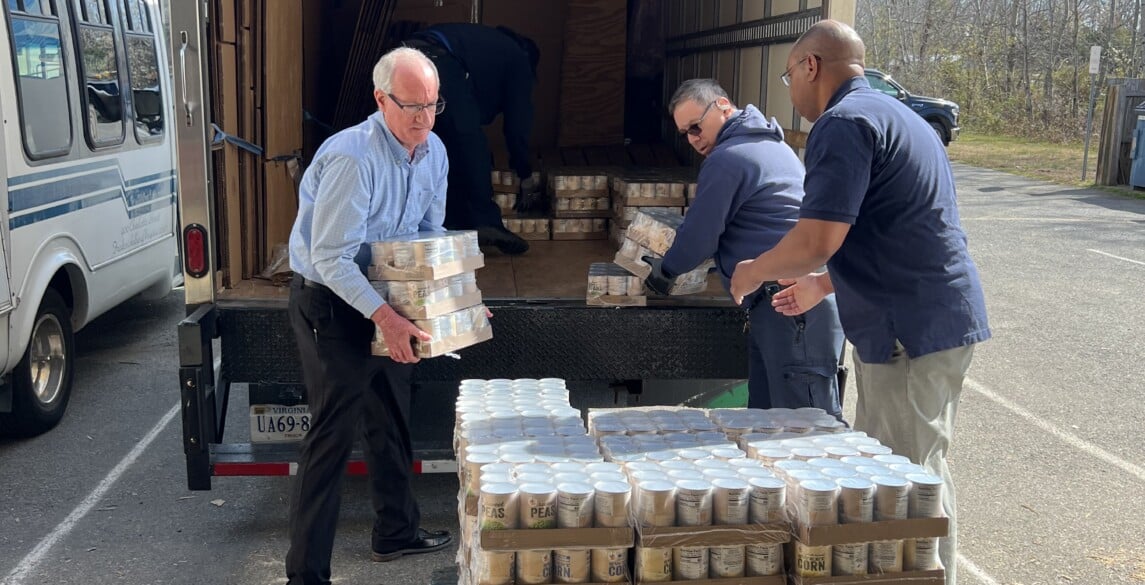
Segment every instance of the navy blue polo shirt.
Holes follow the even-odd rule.
[[[801,218],[847,223],[852,226],[841,247],[828,262],[843,329],[865,363],[888,362],[897,338],[911,358],[986,340],[990,337],[982,288],[976,267],[967,250],[967,238],[960,225],[953,174],[944,147],[926,121],[896,99],[871,89],[865,78],[860,75],[842,84],[810,132],[805,153],[806,173]]]

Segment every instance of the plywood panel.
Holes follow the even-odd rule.
[[[264,112],[264,153],[266,159],[296,155],[300,155],[302,147],[302,80],[303,54],[302,50],[303,18],[301,0],[275,0],[273,6],[265,9],[263,95],[265,99]],[[274,245],[287,242],[297,211],[297,194],[285,161],[271,162],[264,162],[266,236],[264,242],[264,262],[272,257]]]
[[[695,77],[706,78],[713,78],[715,75],[715,65],[712,53],[701,53],[696,56],[696,72]]]
[[[302,0],[275,0],[273,9],[265,10],[265,27],[263,31],[265,47],[264,93],[267,97],[264,111],[266,134],[264,147],[266,155],[270,158],[293,154],[299,151],[302,145],[302,76],[303,54],[302,47],[303,29]]]
[[[217,0],[217,9],[214,14],[216,22],[217,38],[218,42],[233,44],[236,40],[237,28],[238,27],[235,0]]]
[[[735,97],[738,105],[742,106],[749,104],[762,105],[762,88],[761,84],[762,78],[763,47],[752,47],[750,48],[740,49],[740,60],[738,71],[739,87]]]
[[[611,0],[570,0],[568,16],[565,22],[565,44],[561,88],[559,144],[565,146],[619,143],[624,139],[624,107],[602,107],[602,104],[619,103],[618,96],[624,96],[626,52],[626,3]]]
[[[222,156],[222,173],[215,173],[221,192],[223,224],[220,233],[226,245],[227,284],[240,280],[243,271],[242,222],[242,198],[240,190],[239,154],[238,148],[232,145],[225,145]],[[236,135],[240,134],[239,115],[239,82],[237,76],[237,55],[235,45],[220,43],[216,46],[219,67],[216,83],[221,98],[219,106],[222,114],[215,121],[225,132]]]
[[[531,143],[534,149],[541,150],[555,146],[557,141],[560,111],[561,74],[564,49],[564,28],[568,5],[563,1],[546,1],[543,6],[534,0],[481,0],[481,22],[491,26],[506,26],[536,42],[540,51],[540,60],[538,66],[538,79],[533,91],[534,117]],[[487,135],[494,146],[504,146],[504,140],[501,121],[497,119],[488,129]]]

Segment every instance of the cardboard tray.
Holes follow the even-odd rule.
[[[498,530],[480,531],[480,549],[487,552],[498,551],[503,552],[514,551],[543,550],[571,548],[629,548],[633,546],[634,539],[633,530],[629,527],[617,528],[570,528]]]
[[[417,342],[414,347],[415,354],[420,358],[429,358],[436,357],[492,339],[493,335],[492,327],[485,327],[475,331],[453,336],[433,342]],[[379,343],[371,343],[371,355],[388,355],[388,353],[382,353],[377,349],[383,344]]]
[[[687,203],[686,197],[634,197],[622,195],[614,195],[614,205],[633,207],[684,207]]]
[[[790,541],[791,531],[788,523],[770,523],[727,526],[645,527],[637,527],[637,544],[649,548],[666,548],[684,546],[704,547],[717,546],[734,546],[752,543],[785,543]]]
[[[611,209],[595,209],[591,210],[557,210],[553,211],[553,217],[565,219],[611,219],[614,215]]]
[[[633,275],[646,279],[650,274],[651,270],[651,266],[641,261],[633,259],[624,255],[620,252],[617,252],[613,260],[614,263],[622,267]]]
[[[484,267],[484,254],[477,255],[446,263],[432,266],[421,266],[408,269],[399,269],[386,265],[369,265],[366,276],[371,280],[395,280],[399,281],[414,280],[436,280],[457,275]]]
[[[901,520],[879,521],[874,522],[810,527],[804,526],[793,527],[792,531],[795,539],[807,546],[818,546],[906,539],[944,537],[948,535],[949,527],[949,519],[945,517],[938,518],[916,518]]]
[[[945,585],[945,573],[943,569],[929,571],[910,571],[898,573],[889,573],[847,576],[815,577],[804,577],[792,574],[790,577],[791,585]]]
[[[392,308],[400,315],[408,319],[425,319],[439,316],[481,304],[482,300],[482,293],[478,290],[458,297],[449,298],[442,301],[422,306],[391,304]]]

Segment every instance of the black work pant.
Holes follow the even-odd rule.
[[[412,366],[369,354],[375,325],[328,289],[306,285],[297,275],[291,285],[288,312],[299,350],[312,425],[303,443],[291,499],[289,532],[291,543],[285,562],[290,585],[329,585],[330,567],[345,470],[356,437],[361,436],[368,470],[372,503],[376,513],[371,546],[382,553],[399,549],[414,540],[421,516],[411,490],[412,454],[409,431]]]
[[[446,108],[436,119],[433,131],[442,141],[447,151],[449,163],[445,226],[450,229],[473,229],[486,226],[503,226],[501,212],[494,200],[491,177],[492,169],[491,154],[483,128],[479,105],[466,70],[455,58],[440,51],[429,51],[428,56],[435,62],[440,80],[440,93],[446,102]]]

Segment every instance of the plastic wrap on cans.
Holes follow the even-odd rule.
[[[646,303],[643,281],[640,277],[633,275],[615,263],[594,263],[590,265],[589,272],[586,300],[588,304],[609,306],[642,305]]]
[[[409,319],[419,319],[431,318],[479,304],[482,300],[474,272],[470,271],[448,277],[434,280],[384,281],[372,281],[373,287],[396,312]]]
[[[372,280],[430,280],[444,278],[483,267],[483,257],[478,246],[476,231],[446,231],[442,232],[420,232],[369,244],[370,260],[367,275]]]
[[[670,249],[674,242],[677,230],[683,222],[683,215],[677,212],[669,212],[658,209],[654,210],[641,209],[637,212],[628,228],[627,237],[661,257]]]
[[[439,356],[492,338],[492,330],[484,304],[480,304],[432,318],[411,320],[414,325],[432,337],[430,341],[417,340],[412,342],[415,355],[424,358]],[[372,345],[373,355],[388,356],[389,351],[378,329]]]

